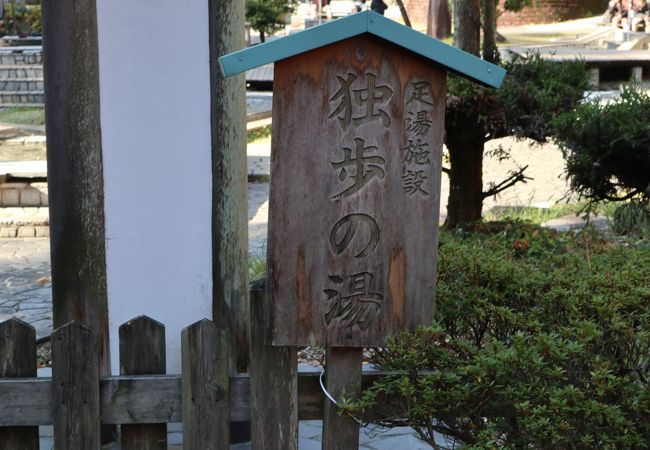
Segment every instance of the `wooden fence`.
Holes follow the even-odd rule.
[[[184,450],[229,449],[229,421],[252,421],[252,449],[298,450],[298,420],[324,419],[323,449],[357,449],[359,444],[358,425],[352,420],[339,414],[324,397],[317,372],[297,373],[297,348],[265,346],[264,342],[268,327],[263,285],[251,291],[251,374],[230,375],[229,370],[229,337],[226,329],[208,320],[200,321],[182,330],[182,375],[165,375],[165,330],[163,325],[143,315],[122,325],[119,330],[120,352],[120,376],[99,378],[99,341],[95,332],[78,322],[72,322],[54,331],[51,338],[52,354],[52,378],[36,378],[36,345],[34,328],[14,318],[0,324],[0,450],[30,450],[39,448],[38,425],[53,425],[55,449],[100,450],[100,426],[106,424],[121,425],[121,449],[167,449],[167,423],[182,423]],[[368,383],[381,374],[364,372],[363,382]]]

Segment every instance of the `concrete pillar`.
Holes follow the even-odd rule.
[[[212,241],[211,236],[212,182],[210,101],[209,2],[204,0],[139,0],[97,0],[99,47],[101,126],[105,183],[104,190],[109,327],[113,373],[118,373],[118,326],[137,315],[145,314],[163,323],[167,329],[167,373],[180,373],[180,333],[182,328],[204,317],[212,318]]]

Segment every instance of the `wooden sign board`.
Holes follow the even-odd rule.
[[[314,345],[354,347],[383,345],[387,337],[403,329],[432,323],[434,313],[442,148],[443,144],[446,70],[429,60],[370,34],[362,34],[276,62],[274,80],[273,127],[268,254],[268,283],[273,325],[272,344],[281,346]]]

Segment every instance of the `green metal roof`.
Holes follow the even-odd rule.
[[[223,72],[228,77],[262,65],[277,61],[364,33],[369,33],[393,43],[443,66],[451,71],[484,85],[499,88],[506,73],[504,69],[479,58],[384,17],[371,11],[365,11],[339,19],[278,39],[225,55],[219,58]]]

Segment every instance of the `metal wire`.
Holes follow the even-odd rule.
[[[324,384],[323,377],[325,373],[325,370],[323,369],[320,374],[319,378],[320,386],[324,394],[328,400],[338,407],[338,403],[333,397],[327,390]],[[348,413],[345,414],[352,419],[358,424],[361,426],[365,426],[365,423],[356,417]]]

